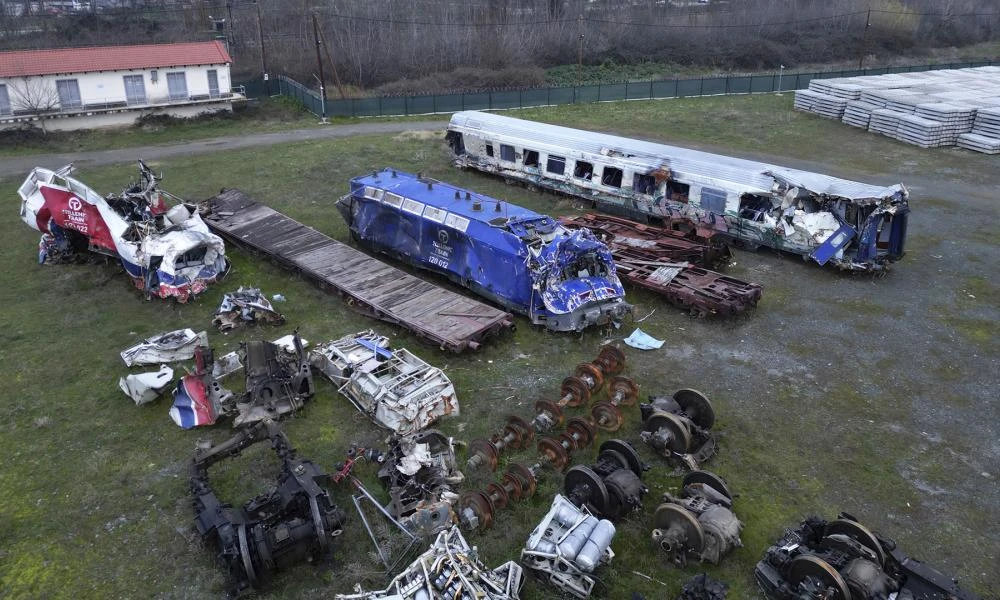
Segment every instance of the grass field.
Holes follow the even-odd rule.
[[[679,485],[660,459],[639,446],[651,468],[643,511],[620,524],[613,563],[599,572],[599,598],[674,597],[685,580],[702,570],[729,583],[731,598],[755,598],[751,569],[768,544],[807,515],[850,511],[914,556],[957,576],[967,588],[999,598],[1000,530],[997,343],[1000,302],[996,224],[1000,166],[995,158],[952,149],[926,151],[791,110],[791,94],[589,105],[521,111],[515,115],[753,156],[875,183],[905,182],[912,190],[909,254],[887,278],[847,277],[768,252],[738,253],[729,273],[764,284],[764,298],[753,317],[728,322],[692,319],[647,293],[628,293],[640,317],[655,310],[641,328],[668,343],[659,352],[628,350],[628,373],[650,394],[696,386],[715,403],[720,453],[707,467],[725,477],[738,495],[735,511],[745,524],[742,547],[717,566],[669,568],[648,541],[653,512],[663,492]],[[440,422],[441,429],[463,441],[491,433],[511,411],[528,417],[537,398],[553,398],[563,377],[596,354],[602,342],[629,334],[632,323],[610,334],[556,335],[533,329],[521,318],[515,332],[466,355],[445,354],[392,327],[357,316],[342,301],[261,260],[230,248],[233,274],[190,305],[145,301],[115,264],[43,266],[36,265],[37,234],[16,218],[16,178],[0,181],[8,209],[0,225],[0,368],[6,384],[0,393],[0,449],[7,457],[0,479],[0,596],[11,598],[213,598],[224,594],[224,580],[194,533],[185,468],[199,437],[220,441],[231,435],[227,425],[182,432],[169,421],[167,397],[138,409],[117,388],[117,379],[128,372],[117,352],[149,334],[184,327],[206,330],[218,354],[234,349],[242,339],[274,338],[295,328],[316,343],[372,326],[446,371],[456,385],[463,414]],[[350,178],[385,166],[417,171],[555,215],[577,211],[576,203],[453,169],[441,135],[366,136],[193,156],[154,165],[165,173],[163,188],[188,199],[204,199],[224,187],[235,187],[338,239],[347,241],[347,230],[333,206]],[[302,455],[331,470],[351,443],[376,444],[385,436],[317,376],[318,396],[284,426]],[[333,493],[351,517],[332,564],[299,567],[277,578],[264,598],[328,598],[359,583],[379,585],[373,552],[344,488]],[[490,566],[516,557],[528,534],[547,509],[562,481],[550,473],[533,499],[508,507],[488,534],[468,536]],[[218,334],[209,323],[224,291],[248,284],[286,296],[287,326]],[[276,462],[263,446],[211,471],[218,492],[237,504],[270,486]],[[119,191],[136,170],[127,164],[89,169],[77,176],[101,193]],[[553,590],[529,579],[523,598],[553,598]],[[637,441],[638,409],[633,407],[619,436]],[[482,487],[494,477],[468,473],[469,486]],[[370,466],[359,467],[374,492],[381,493]],[[595,452],[580,451],[573,459],[588,464]],[[533,461],[533,451],[510,455],[511,460]]]

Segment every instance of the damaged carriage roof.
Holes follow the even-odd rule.
[[[556,228],[556,222],[550,217],[500,199],[468,191],[446,183],[419,175],[415,176],[388,168],[376,173],[352,179],[356,185],[374,186],[403,197],[402,210],[419,214],[426,204],[433,203],[432,206],[457,216],[476,221],[495,227],[505,227],[520,238],[533,232],[548,233]],[[429,194],[424,192],[430,186],[438,189],[439,193]],[[421,198],[419,203],[411,198]]]
[[[476,111],[462,111],[452,115],[451,126],[479,130],[486,128],[503,131],[505,135],[523,140],[527,147],[540,150],[538,140],[543,139],[558,147],[560,153],[568,149],[604,155],[622,161],[646,166],[651,171],[665,167],[690,179],[697,180],[738,193],[772,193],[776,187],[801,187],[816,194],[837,197],[864,204],[906,196],[906,189],[900,184],[887,187],[867,184],[780,166],[658,143],[581,130]]]

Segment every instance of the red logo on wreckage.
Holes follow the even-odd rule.
[[[39,230],[49,234],[49,220],[52,219],[58,227],[76,230],[87,237],[91,245],[102,247],[108,250],[117,252],[115,241],[97,207],[84,201],[71,192],[48,186],[44,186],[40,190],[45,200],[45,207],[38,212],[36,223]]]

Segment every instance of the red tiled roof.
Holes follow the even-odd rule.
[[[200,42],[50,49],[0,52],[0,77],[11,77],[121,70],[163,68],[167,67],[232,63],[231,58],[221,41]]]

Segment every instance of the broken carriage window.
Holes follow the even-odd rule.
[[[524,156],[523,165],[526,167],[539,167],[539,153],[533,150],[525,149],[524,152]]]
[[[620,188],[622,183],[623,173],[621,169],[610,167],[604,167],[602,177],[602,184],[611,187]]]
[[[743,194],[740,199],[739,216],[742,218],[755,221],[764,221],[764,215],[773,208],[771,200],[754,194]]]
[[[656,184],[655,177],[651,175],[645,175],[636,173],[633,177],[633,190],[637,193],[652,195],[656,192]]]
[[[687,203],[688,199],[690,186],[687,184],[681,183],[674,181],[669,181],[667,185],[667,198],[676,202]]]
[[[547,161],[546,170],[550,173],[561,175],[565,173],[565,159],[564,157],[549,155]]]
[[[494,156],[494,152],[492,144],[486,144],[486,152],[487,156],[492,157]]]
[[[593,173],[593,164],[585,161],[576,160],[574,168],[574,176],[578,178],[589,179]]]
[[[500,156],[501,160],[509,162],[515,162],[516,159],[515,154],[514,147],[506,144],[500,144]]]

